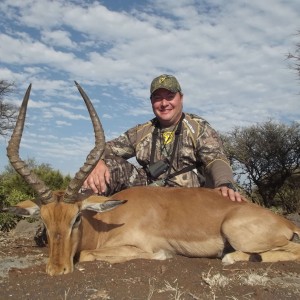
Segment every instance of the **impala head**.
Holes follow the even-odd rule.
[[[28,201],[22,202],[24,203],[9,210],[21,216],[40,215],[46,227],[49,246],[49,259],[46,270],[48,274],[53,275],[63,274],[72,272],[73,268],[73,258],[75,254],[77,245],[80,238],[81,212],[86,209],[100,212],[111,209],[124,202],[110,201],[104,202],[106,198],[93,199],[92,201],[82,199],[82,195],[78,193],[84,181],[97,163],[103,156],[105,144],[105,138],[101,123],[95,110],[90,100],[78,83],[75,83],[85,103],[92,121],[95,135],[95,146],[88,155],[86,161],[70,182],[65,191],[52,191],[46,186],[44,182],[37,177],[20,158],[19,153],[19,148],[24,126],[28,102],[31,88],[30,83],[23,100],[15,127],[7,148],[7,155],[11,164],[14,168],[36,192],[38,196],[35,203]]]

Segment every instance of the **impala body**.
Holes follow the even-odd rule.
[[[259,206],[247,202],[237,203],[223,197],[217,191],[203,188],[132,187],[108,197],[78,193],[83,182],[102,155],[104,147],[104,134],[99,119],[88,98],[79,85],[76,84],[86,103],[93,122],[96,140],[95,147],[88,156],[87,161],[70,183],[66,191],[51,192],[27,167],[19,157],[18,151],[24,123],[30,88],[26,92],[15,129],[8,147],[8,156],[13,166],[35,189],[39,196],[36,202],[25,201],[9,209],[14,213],[25,216],[40,215],[46,227],[49,246],[49,260],[45,271],[51,275],[65,274],[73,271],[74,258],[80,261],[104,260],[110,262],[121,262],[136,258],[155,259],[165,259],[177,254],[193,257],[220,257],[226,265],[238,261],[257,260],[267,262],[294,260],[300,260],[300,244],[292,242],[293,234],[300,235],[300,229],[291,222]]]
[[[108,198],[99,196],[91,196],[84,200],[72,204],[57,200],[40,207],[32,202],[26,201],[26,205],[21,203],[16,207],[18,215],[25,214],[29,210],[36,215],[39,211],[46,227],[49,244],[49,260],[47,266],[47,273],[51,275],[65,274],[73,271],[73,261],[74,257],[82,261],[104,260],[112,263],[126,261],[137,258],[154,259],[166,259],[178,254],[190,257],[223,257],[223,263],[231,263],[242,260],[257,260],[267,262],[294,260],[300,260],[300,245],[291,241],[295,232],[300,235],[300,230],[292,222],[261,207],[247,202],[239,203],[228,200],[213,190],[202,188],[135,187],[120,192]],[[228,244],[233,248],[228,250]],[[233,252],[226,253],[229,250]]]

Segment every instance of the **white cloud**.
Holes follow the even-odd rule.
[[[33,108],[45,108],[49,109],[47,108],[51,107],[51,103],[43,101],[35,101],[31,100],[30,103],[30,107]],[[21,105],[21,100],[20,103]]]
[[[75,42],[72,41],[70,37],[70,33],[66,31],[59,30],[55,30],[53,31],[44,31],[43,30],[41,39],[44,43],[59,47],[74,48],[77,46]]]
[[[0,42],[2,45],[6,44],[6,47],[1,47],[0,51],[1,59],[6,63],[21,64],[25,65],[32,64],[52,64],[59,68],[63,64],[67,65],[73,62],[75,58],[74,54],[64,52],[60,51],[55,51],[52,47],[48,47],[44,44],[38,41],[33,40],[29,41],[24,39],[15,38],[11,36],[4,34],[0,34]]]
[[[62,117],[73,120],[89,120],[91,119],[87,117],[79,114],[74,114],[69,111],[67,111],[64,109],[56,107],[52,107],[51,110],[55,115],[55,117]]]
[[[108,114],[103,114],[102,117],[108,119],[112,119],[113,118],[112,115]]]
[[[72,124],[72,123],[64,121],[58,120],[55,122],[59,127],[66,126],[71,126]]]

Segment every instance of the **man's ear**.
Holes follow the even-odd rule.
[[[37,204],[30,200],[26,200],[19,203],[14,206],[8,207],[9,208],[4,208],[2,211],[11,213],[18,216],[25,217],[38,217],[40,214],[40,208]]]
[[[127,200],[106,200],[107,199],[109,198],[105,197],[102,197],[96,201],[92,201],[90,198],[95,198],[95,196],[94,196],[87,199],[83,201],[81,208],[81,210],[89,210],[97,212],[105,212],[113,209],[127,202]],[[103,201],[104,199],[102,198],[106,198],[104,202]]]

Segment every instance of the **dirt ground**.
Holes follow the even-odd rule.
[[[13,232],[7,233],[0,233],[0,299],[54,299],[58,300],[81,299],[99,299],[136,300],[197,299],[261,299],[265,300],[272,299],[300,299],[300,262],[258,263],[239,263],[224,267],[219,259],[188,258],[180,256],[164,261],[137,260],[119,264],[111,264],[99,261],[77,264],[73,273],[55,277],[51,277],[45,273],[45,264],[48,256],[46,247],[42,248],[37,247],[33,239],[37,224],[30,224],[25,221],[21,221]],[[299,215],[294,215],[294,220],[298,221]]]

